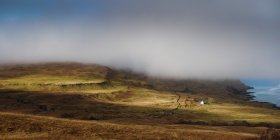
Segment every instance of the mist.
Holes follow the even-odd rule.
[[[245,1],[239,0],[232,2],[219,0],[209,1],[151,1],[122,1],[78,1],[50,2],[44,1],[40,3],[28,3],[16,1],[10,2],[1,2],[0,27],[0,63],[25,63],[48,62],[62,62],[69,61],[100,64],[119,69],[127,69],[152,76],[181,79],[191,78],[210,79],[233,78],[280,78],[280,45],[280,3],[275,0],[251,0]]]

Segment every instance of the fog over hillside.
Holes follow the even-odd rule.
[[[125,69],[130,69],[136,72],[141,72],[153,76],[160,76],[170,78],[280,78],[280,54],[280,2],[276,0],[252,0],[244,1],[240,0],[230,1],[217,0],[211,1],[199,1],[194,0],[186,1],[177,0],[173,1],[158,0],[152,1],[145,0],[141,1],[108,0],[98,1],[77,1],[73,0],[60,2],[53,0],[48,1],[44,0],[39,2],[34,0],[26,1],[4,1],[0,2],[0,63],[21,62],[71,61],[102,64],[116,68]]]

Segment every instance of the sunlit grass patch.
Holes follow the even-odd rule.
[[[98,77],[95,78],[91,77],[86,77],[55,75],[28,75],[20,77],[19,77],[2,80],[0,80],[0,89],[5,90],[11,90],[32,91],[75,91],[96,90],[105,89],[106,84],[106,80]]]
[[[25,75],[27,76],[18,77],[4,80],[0,80],[0,83],[5,85],[6,84],[68,84],[85,83],[99,83],[104,82],[104,79],[96,78],[79,77],[75,76],[65,76],[47,75]]]
[[[216,114],[221,116],[225,116],[221,119],[225,121],[242,120],[246,120],[246,121],[255,123],[260,122],[280,123],[280,112],[272,109],[265,108],[261,108],[250,106],[243,105],[237,104],[231,104],[226,103],[222,104],[214,104],[202,106],[193,109],[199,112],[203,112],[211,114]],[[206,119],[215,119],[212,117],[208,117],[210,118],[204,117]]]

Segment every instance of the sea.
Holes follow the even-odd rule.
[[[273,80],[253,79],[255,80],[249,79],[242,79],[241,81],[247,85],[252,87],[255,89],[251,89],[247,91],[253,93],[250,93],[256,97],[252,100],[263,102],[268,102],[274,104],[279,107],[280,107],[280,80]]]

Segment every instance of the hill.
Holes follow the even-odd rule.
[[[185,80],[163,79],[152,77],[148,77],[142,74],[135,74],[130,72],[111,69],[107,67],[94,64],[68,63],[46,63],[42,64],[34,64],[0,65],[0,136],[5,139],[16,139],[20,138],[31,139],[196,139],[256,139],[261,138],[261,134],[269,130],[279,133],[280,123],[280,111],[272,105],[249,101],[252,97],[245,91],[249,88],[238,80]],[[205,104],[199,104],[202,100]]]

